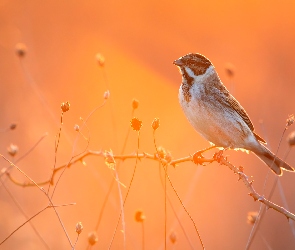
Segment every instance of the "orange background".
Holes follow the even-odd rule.
[[[275,151],[281,137],[287,116],[294,112],[295,66],[295,5],[293,1],[280,2],[272,1],[134,1],[15,1],[1,0],[0,7],[0,128],[6,128],[13,122],[19,123],[16,130],[1,134],[0,152],[6,156],[7,147],[11,142],[19,146],[18,157],[28,151],[45,132],[50,133],[33,152],[17,165],[37,182],[49,178],[54,162],[54,140],[59,128],[60,104],[68,100],[71,105],[70,111],[64,114],[62,133],[57,155],[57,166],[67,162],[71,157],[74,140],[77,134],[73,128],[76,123],[81,124],[79,117],[85,118],[97,106],[103,102],[103,92],[110,88],[111,98],[103,108],[98,110],[89,120],[90,141],[89,150],[112,149],[115,155],[121,152],[131,116],[131,102],[134,97],[140,102],[135,115],[144,122],[140,135],[140,152],[154,153],[151,123],[155,117],[160,118],[161,125],[156,134],[157,144],[171,151],[173,158],[184,157],[210,145],[194,131],[182,113],[177,98],[181,77],[172,61],[189,52],[202,53],[213,62],[223,82],[246,109],[259,134],[267,140],[270,148]],[[252,227],[246,223],[247,212],[258,210],[260,205],[247,195],[247,189],[228,168],[215,163],[205,167],[197,166],[192,163],[184,163],[168,171],[174,186],[197,226],[207,249],[244,249]],[[66,170],[58,186],[53,200],[55,204],[78,203],[74,206],[57,208],[72,241],[76,241],[75,225],[80,220],[84,228],[75,249],[86,249],[88,233],[94,229],[108,188],[113,178],[113,171],[106,166],[102,158],[90,156],[84,159],[86,166],[79,163]],[[135,211],[141,209],[145,215],[145,249],[164,249],[164,192],[161,186],[158,163],[148,160],[138,162],[137,170],[125,207],[127,249],[141,249],[141,225],[134,220]],[[274,249],[294,249],[295,240],[288,222],[284,216],[270,209],[261,224],[259,232],[252,245],[252,249],[268,249],[263,239]],[[71,249],[53,210],[48,209],[32,221],[51,249]],[[113,189],[97,232],[99,241],[92,249],[107,249],[118,219],[120,208],[117,184]],[[227,150],[228,159],[234,164],[244,166],[246,175],[253,176],[255,189],[262,195],[264,180],[268,170],[254,155]],[[25,220],[2,186],[0,192],[0,241],[4,238]],[[21,188],[6,180],[5,184],[30,217],[48,205],[44,196],[37,188]],[[2,245],[0,249],[41,249],[45,248],[27,224]],[[192,224],[169,185],[167,192],[185,230],[195,249],[201,248]],[[167,235],[175,231],[177,238],[174,248],[168,238],[167,249],[191,249],[168,203],[167,210]],[[294,175],[286,172],[280,179],[290,211],[295,211],[294,186]],[[120,167],[119,173],[120,181],[128,187],[136,161],[127,159]],[[125,152],[129,154],[137,150],[137,132],[131,131]],[[20,61],[15,53],[15,45],[20,42],[26,44],[29,52]],[[121,222],[112,249],[124,249]],[[95,56],[98,52],[104,55],[106,62],[103,69],[96,64]],[[283,139],[278,156],[283,157],[288,147],[286,140],[289,129]],[[234,64],[235,75],[231,80],[224,69],[228,63]],[[272,200],[280,205],[285,206],[277,190]],[[80,139],[75,152],[80,152],[85,148],[86,142]],[[271,173],[265,194],[269,193],[274,177]],[[14,176],[23,182],[26,178],[13,170]],[[295,167],[292,150],[287,161]],[[7,163],[1,160],[1,167],[7,167]],[[125,197],[127,189],[121,188]]]

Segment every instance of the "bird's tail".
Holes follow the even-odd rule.
[[[282,169],[294,172],[295,170],[288,164],[278,157],[273,154],[270,150],[263,145],[261,143],[261,145],[263,148],[264,149],[260,152],[254,152],[262,161],[266,163],[271,170],[276,174],[280,176],[283,174],[282,171]]]

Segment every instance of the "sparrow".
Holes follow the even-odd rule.
[[[250,151],[257,155],[274,173],[280,176],[282,175],[282,169],[289,171],[295,171],[292,167],[279,158],[266,147],[266,141],[256,133],[254,131],[254,127],[248,115],[245,110],[241,105],[228,91],[221,81],[212,63],[203,55],[194,53],[190,53],[178,59],[173,62],[179,69],[182,76],[182,82],[180,87],[178,96],[181,107],[186,117],[195,130],[208,141],[218,147],[226,149],[238,149]]]

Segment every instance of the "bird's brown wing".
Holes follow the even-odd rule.
[[[248,115],[241,105],[240,104],[233,96],[229,95],[227,97],[227,101],[230,106],[231,107],[240,115],[251,130],[252,131],[254,131],[254,127]]]
[[[234,97],[229,94],[227,97],[227,101],[230,106],[239,114],[251,130],[258,141],[260,141],[264,143],[266,143],[266,141],[254,132],[254,127],[248,115],[241,105],[240,104]]]
[[[264,139],[254,132],[253,133],[257,140],[265,144],[267,144],[267,143]]]

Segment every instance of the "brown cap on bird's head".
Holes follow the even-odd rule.
[[[212,64],[209,59],[208,59],[204,56],[200,54],[194,53],[190,53],[186,55],[182,57],[181,57],[173,62],[173,64],[181,68],[186,66],[190,68],[194,73],[196,76],[204,74],[209,67],[213,65]]]

